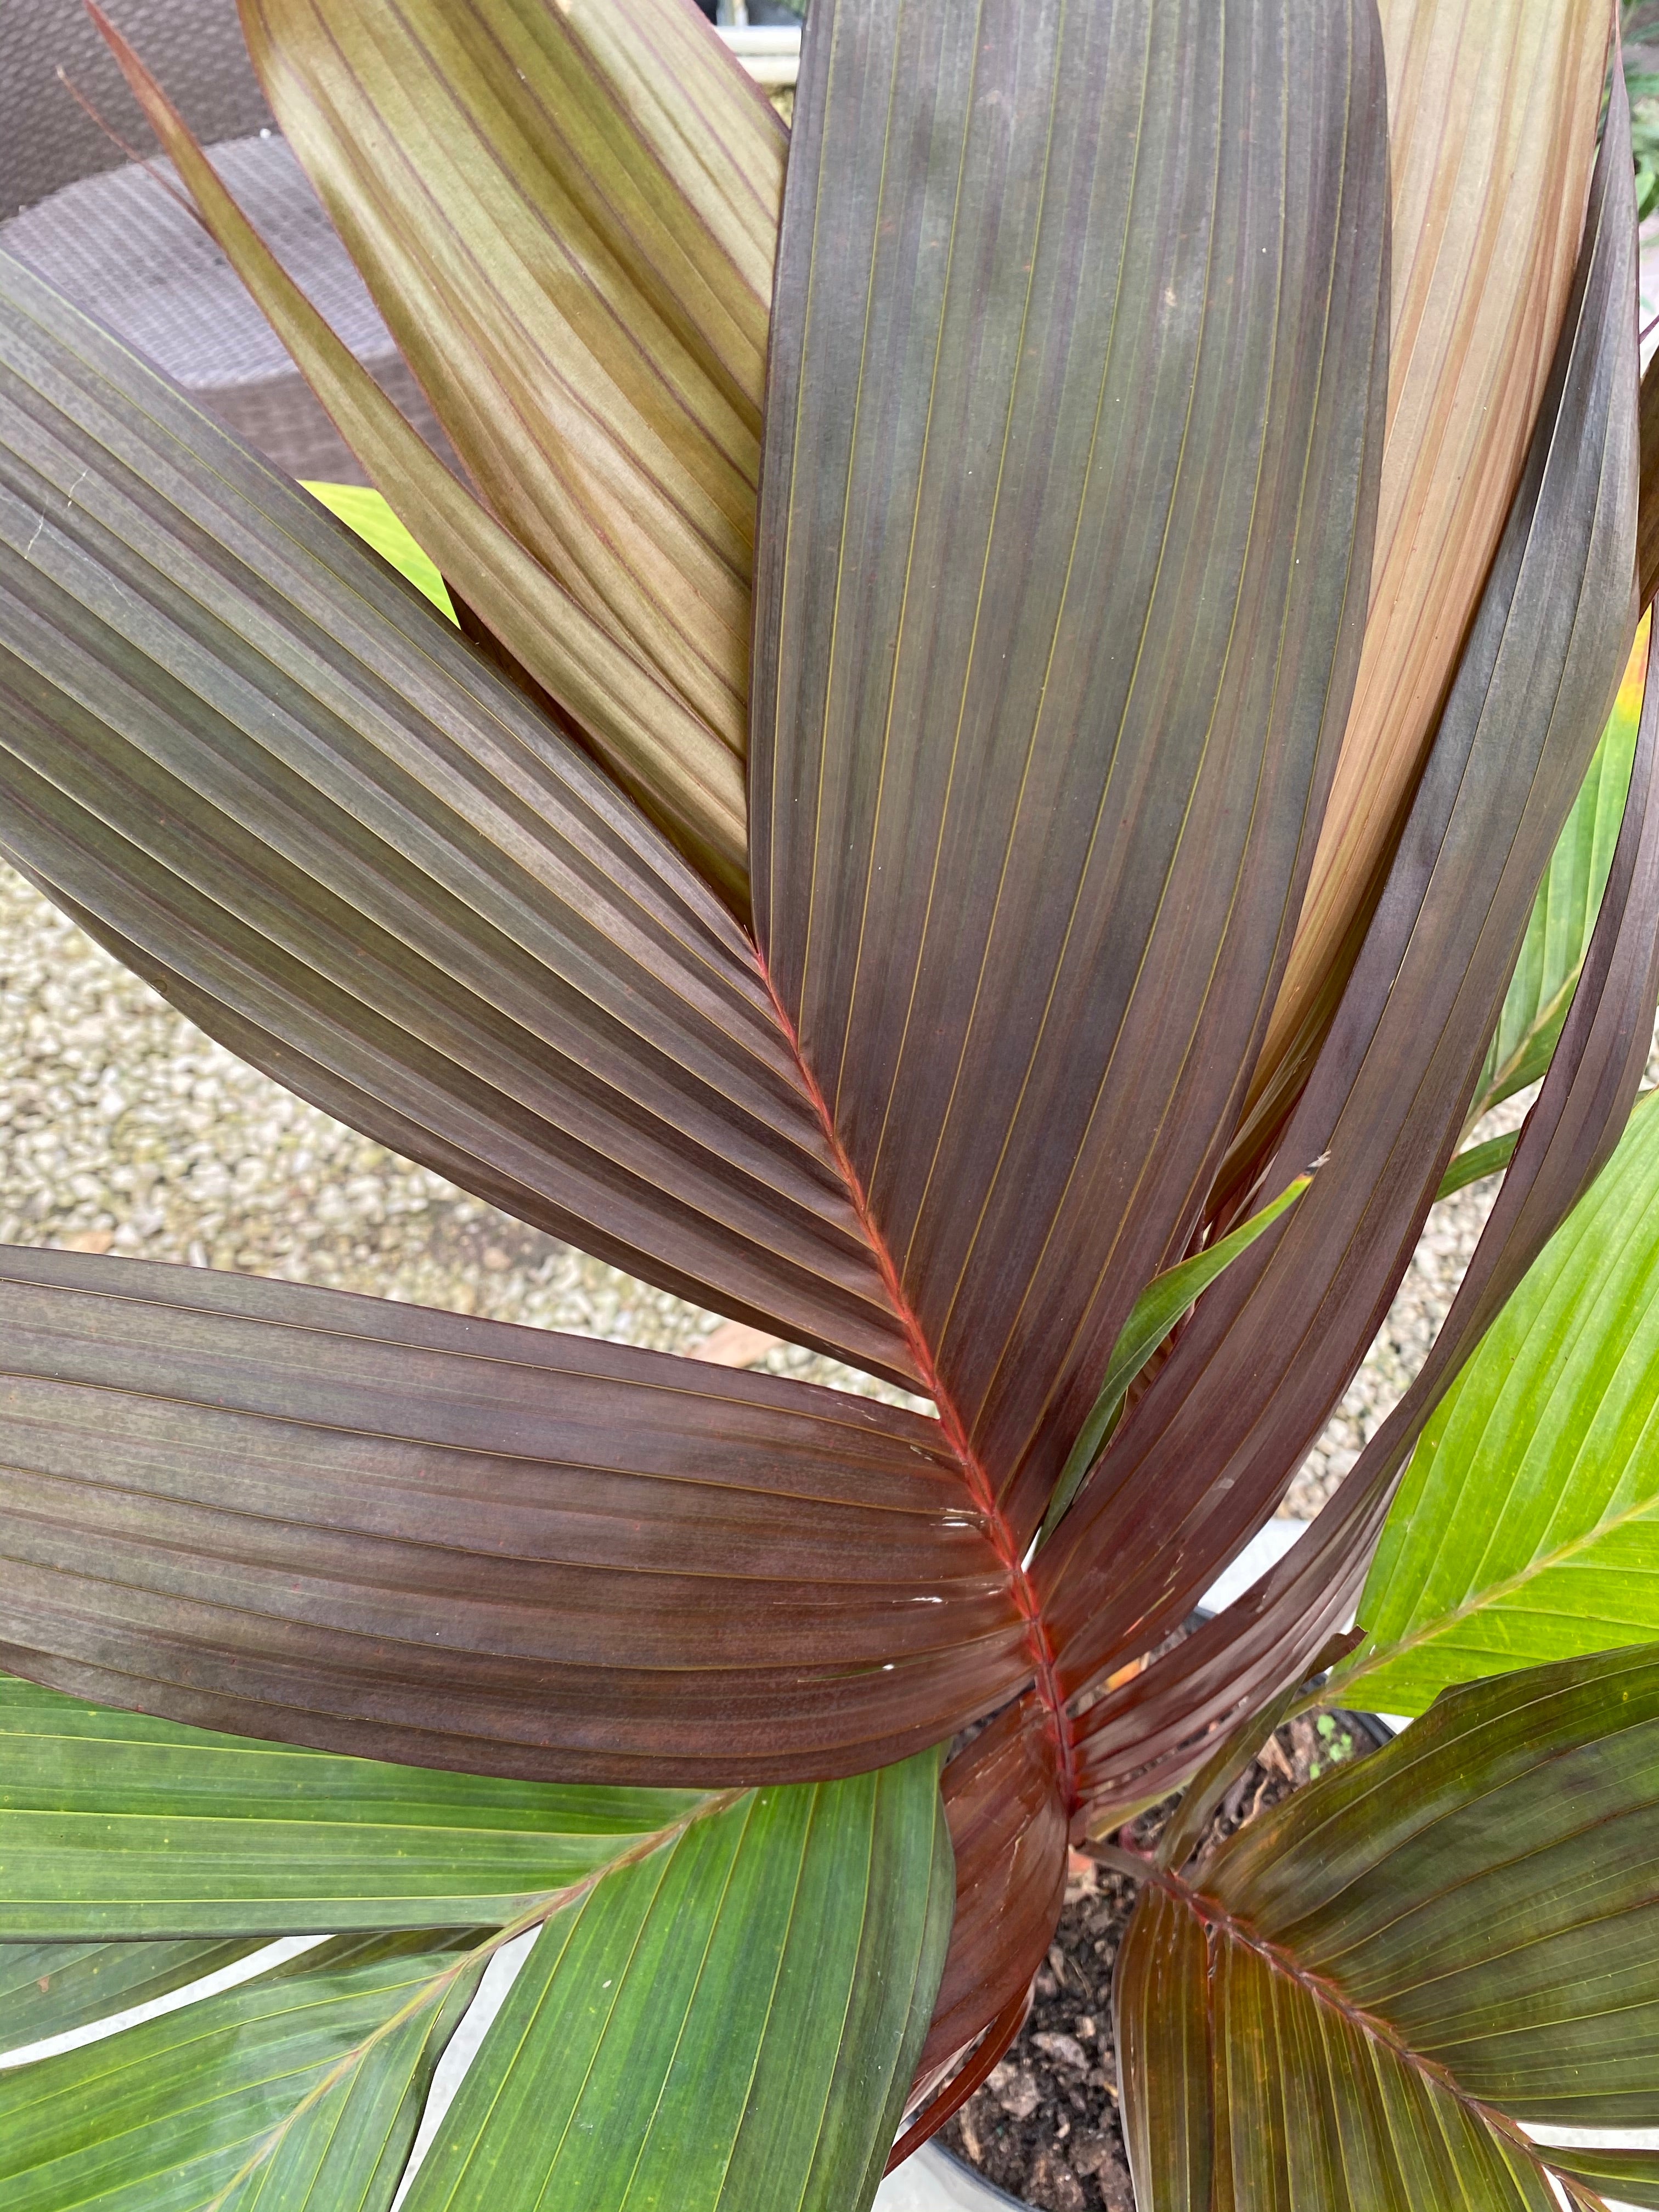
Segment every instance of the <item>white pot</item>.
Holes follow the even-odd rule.
[[[882,2183],[874,2201],[873,2212],[1005,2212],[1022,2203],[985,2180],[937,2142],[931,2141]]]

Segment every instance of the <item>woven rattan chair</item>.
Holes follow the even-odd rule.
[[[0,0],[0,205],[21,210],[0,226],[0,243],[105,321],[285,471],[299,477],[362,483],[362,473],[234,274],[207,235],[144,168],[131,164],[72,97],[55,73],[61,65],[129,144],[148,146],[147,130],[79,0]],[[271,123],[243,46],[234,0],[110,0],[111,13],[157,71],[278,258],[429,442],[454,463],[420,392],[300,167]]]

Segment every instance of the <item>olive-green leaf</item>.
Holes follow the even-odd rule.
[[[1507,1167],[1519,1139],[1519,1130],[1504,1133],[1470,1146],[1455,1155],[1449,1164],[1436,1192],[1437,1202]]]
[[[416,0],[367,11],[353,0],[241,0],[249,49],[278,122],[322,198],[463,464],[497,517],[595,621],[742,761],[746,746],[750,606],[763,387],[787,137],[777,118],[696,12],[679,0],[578,0],[528,8],[514,0]]]
[[[768,1789],[690,1828],[670,1849],[606,1880],[547,1923],[439,2130],[408,2199],[408,2212],[864,2212],[880,2179],[938,1985],[951,1911],[951,1861],[932,1753],[892,1768],[835,1784]]]
[[[1605,2148],[1576,2146],[1552,2151],[1552,2163],[1558,2173],[1585,2184],[1595,2192],[1594,2203],[1604,2198],[1620,2204],[1645,2208],[1659,2208],[1659,2148]]]
[[[1206,1287],[1289,1208],[1307,1188],[1310,1176],[1295,1178],[1278,1197],[1213,1244],[1155,1277],[1141,1292],[1114,1348],[1102,1389],[1062,1469],[1041,1529],[1041,1541],[1052,1532],[1114,1431],[1127,1389],[1172,1328]]]
[[[386,2212],[406,2164],[434,2068],[475,1990],[483,1960],[477,1954],[386,1945],[375,1955],[323,1945],[266,1977],[99,2041],[0,2073],[0,2201],[9,2212],[62,2212],[92,2204],[120,2212]]]
[[[220,1942],[150,1940],[55,1943],[0,1942],[0,2053],[9,2052],[154,2001],[238,1962],[264,1947],[268,1939],[262,1935]]]
[[[143,1936],[220,1936],[506,1923],[539,1896],[586,1876],[646,1836],[685,1817],[704,1802],[696,1792],[517,1783],[298,1750],[101,1709],[12,1679],[0,1678],[0,1939],[9,1942]]]
[[[1634,754],[1648,646],[1646,623],[1636,641],[1620,691],[1580,792],[1540,884],[1516,969],[1467,1121],[1471,1126],[1493,1106],[1542,1077],[1560,1034],[1596,921],[1621,822]]]
[[[740,759],[650,666],[597,619],[431,452],[283,269],[223,186],[175,109],[94,5],[94,10],[208,228],[276,329],[354,452],[425,548],[511,653],[557,702],[607,768],[739,908],[746,902],[744,781]]]
[[[1429,1423],[1389,1515],[1359,1610],[1367,1639],[1334,1678],[1347,1698],[1363,1680],[1366,1702],[1387,1711],[1420,1712],[1447,1684],[1659,1635],[1659,1106],[1640,1103],[1611,1163],[1539,1258]]]
[[[1301,2212],[1544,2212],[1556,2202],[1550,2177],[1581,2156],[1534,2142],[1525,2128],[1648,2127],[1659,2121],[1659,1647],[1649,1646],[1539,1668],[1452,1692],[1384,1752],[1327,1776],[1223,1844],[1189,1879],[1164,1870],[1150,1879],[1121,1954],[1116,1998],[1127,2136],[1139,2212],[1293,2206]]]

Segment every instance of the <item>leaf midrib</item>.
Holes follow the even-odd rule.
[[[1659,1496],[1637,1503],[1622,1511],[1604,1516],[1594,1526],[1548,1553],[1538,1554],[1516,1573],[1488,1585],[1455,1608],[1433,1617],[1417,1629],[1371,1654],[1347,1669],[1339,1668],[1325,1687],[1344,1691],[1403,1659],[1423,1645],[1454,1633],[1458,1626],[1475,1619],[1545,1575],[1569,1563],[1577,1554],[1631,1523],[1659,1517]]]
[[[1185,1882],[1177,1873],[1149,1868],[1144,1880],[1160,1888],[1200,1923],[1207,1952],[1218,1936],[1259,1958],[1273,1975],[1292,1985],[1325,2012],[1334,2014],[1365,2041],[1382,2048],[1429,2086],[1452,2098],[1471,2118],[1521,2154],[1547,2185],[1561,2180],[1544,2154],[1549,2147],[1535,2143],[1516,2121],[1464,2088],[1448,2067],[1413,2048],[1386,2020],[1358,2005],[1334,1982],[1306,1966],[1219,1900]],[[1607,2210],[1600,2197],[1587,2200],[1603,2212]],[[1204,1996],[1207,2013],[1213,1999],[1208,1984]]]

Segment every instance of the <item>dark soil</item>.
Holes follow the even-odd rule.
[[[1062,1914],[1045,1966],[1037,1972],[1032,2010],[1018,2039],[986,2081],[941,2133],[950,2148],[1016,2198],[1048,2212],[1134,2212],[1119,2113],[1110,1986],[1117,1949],[1135,1901],[1137,1886],[1130,1878],[1073,1854]],[[1372,1740],[1345,1714],[1301,1717],[1281,1728],[1230,1790],[1208,1832],[1208,1842],[1218,1841],[1331,1765],[1372,1749]],[[1154,1843],[1175,1803],[1173,1800],[1134,1822],[1123,1839],[1143,1850]]]

